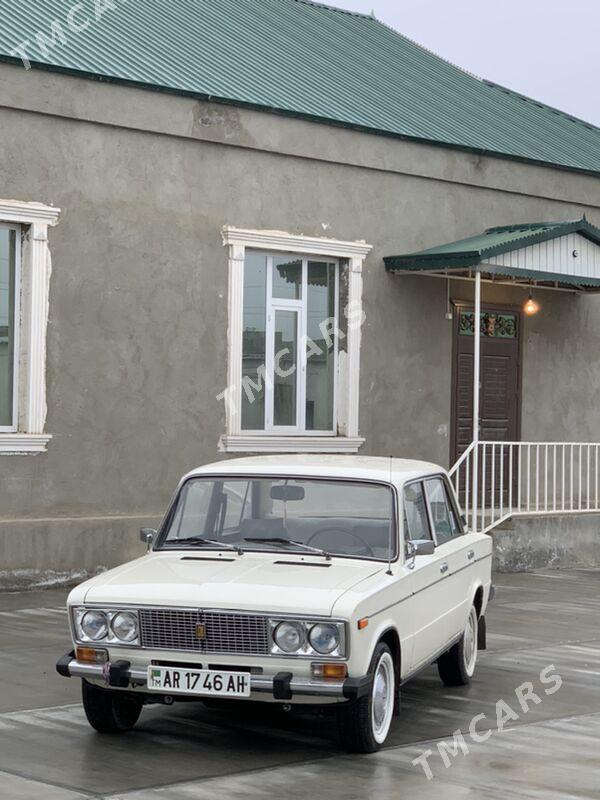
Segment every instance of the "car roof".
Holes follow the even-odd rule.
[[[233,475],[263,474],[277,476],[293,475],[307,477],[373,480],[401,484],[411,479],[446,472],[443,468],[435,464],[423,461],[388,457],[318,454],[288,454],[286,455],[263,455],[225,460],[205,465],[187,473],[186,478],[208,474]]]

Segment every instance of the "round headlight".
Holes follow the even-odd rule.
[[[309,634],[309,641],[314,650],[321,654],[330,654],[339,646],[340,640],[339,628],[333,624],[323,624],[317,624],[312,627]]]
[[[106,615],[103,611],[91,610],[85,613],[81,619],[80,626],[82,631],[87,638],[91,640],[96,641],[103,639],[107,636],[108,630],[108,621]]]
[[[275,642],[279,649],[287,653],[291,653],[296,652],[301,649],[305,641],[305,634],[303,626],[295,622],[281,622],[275,629],[273,636]]]
[[[113,617],[111,624],[112,631],[116,638],[124,642],[132,642],[138,637],[138,628],[137,619],[135,615],[129,612],[119,612]]]

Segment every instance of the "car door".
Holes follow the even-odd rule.
[[[473,587],[476,575],[476,548],[471,535],[465,533],[456,506],[451,488],[443,475],[424,480],[425,494],[436,546],[436,554],[445,577],[443,584],[445,620],[446,631],[454,638],[463,632],[473,596]]]
[[[408,553],[405,562],[410,571],[410,576],[406,578],[411,582],[412,597],[410,604],[410,611],[413,621],[413,640],[410,673],[416,671],[429,662],[441,651],[449,636],[447,628],[447,614],[446,583],[448,576],[447,571],[443,568],[444,554],[440,557],[437,546],[434,555],[420,555],[413,558]],[[404,531],[405,545],[410,546],[410,541],[433,539],[433,530],[423,481],[416,481],[405,485],[403,497],[404,515]]]

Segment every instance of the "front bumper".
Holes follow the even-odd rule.
[[[274,675],[251,675],[251,693],[262,693],[271,695],[275,700],[292,700],[298,696],[332,698],[355,700],[369,692],[371,687],[371,677],[347,678],[342,681],[327,679],[310,679],[303,677],[295,677],[292,672],[280,672]],[[73,651],[60,658],[56,665],[57,672],[64,677],[78,677],[86,679],[104,681],[107,687],[123,689],[132,688],[144,688],[147,684],[147,669],[132,667],[129,661],[108,662],[107,664],[90,664],[81,662],[76,659]],[[189,695],[201,700],[202,695]]]

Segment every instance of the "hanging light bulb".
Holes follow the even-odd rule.
[[[524,313],[529,316],[535,315],[540,310],[540,306],[533,298],[530,290],[529,296],[523,307]]]

